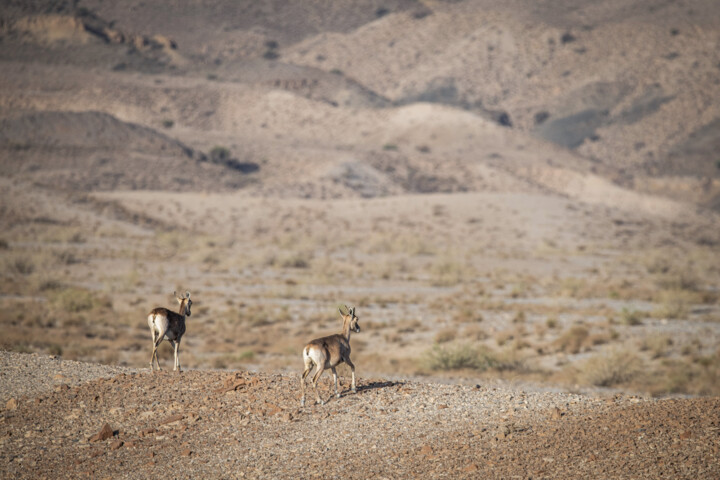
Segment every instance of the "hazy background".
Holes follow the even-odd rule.
[[[422,376],[465,382],[510,381],[566,390],[613,388],[656,395],[720,393],[720,7],[715,0],[679,1],[369,1],[231,1],[175,2],[34,0],[0,3],[0,348],[52,354],[71,359],[147,368],[152,348],[145,315],[155,306],[176,307],[172,291],[191,291],[194,309],[180,350],[183,367],[301,372],[301,349],[309,339],[340,330],[339,305],[356,306],[363,331],[351,339],[359,376],[403,377]],[[162,366],[172,366],[171,348],[165,342],[159,352]]]

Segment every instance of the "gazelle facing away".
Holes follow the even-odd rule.
[[[179,347],[181,339],[186,330],[186,326],[185,322],[186,316],[191,316],[191,307],[190,292],[186,292],[185,296],[179,296],[175,292],[173,293],[180,305],[178,313],[173,312],[166,308],[160,307],[153,309],[148,316],[148,324],[151,330],[153,349],[150,364],[152,370],[154,370],[154,362],[157,362],[158,370],[161,370],[157,353],[157,348],[162,341],[166,336],[174,350],[174,370],[181,371],[179,360]]]
[[[342,333],[315,339],[308,343],[303,350],[304,370],[301,380],[301,387],[302,393],[301,406],[305,406],[305,389],[306,378],[315,366],[316,372],[311,380],[317,403],[324,404],[317,391],[317,383],[325,368],[331,368],[333,374],[335,395],[339,399],[338,384],[336,366],[344,361],[352,370],[352,382],[351,386],[352,392],[356,394],[355,368],[350,358],[350,336],[352,331],[359,333],[360,329],[357,316],[355,316],[355,308],[345,307],[347,314],[343,313],[342,309],[339,309],[343,322],[343,328]]]

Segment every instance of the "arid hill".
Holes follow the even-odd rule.
[[[188,476],[209,478],[348,477],[717,478],[720,377],[720,102],[720,9],[715,1],[350,0],[289,2],[242,0],[166,1],[8,0],[0,6],[0,472],[19,478]],[[309,340],[340,331],[339,311],[355,306],[363,329],[350,340],[360,391],[320,406],[298,407],[300,352]],[[151,353],[147,313],[157,306],[174,307],[174,291],[192,291],[193,307],[179,353],[184,374],[146,372]],[[171,365],[172,348],[164,341],[158,351],[161,366]],[[338,370],[345,388],[349,371]]]
[[[459,163],[495,166],[495,156],[514,156],[495,142],[422,129],[423,118],[413,123],[414,138],[382,122],[401,106],[422,101],[451,107],[455,113],[429,113],[477,134],[481,118],[503,127],[503,147],[532,149],[532,164],[560,161],[597,174],[624,187],[712,206],[720,189],[720,169],[716,163],[718,109],[717,48],[720,13],[710,0],[687,6],[652,1],[625,3],[573,2],[573,8],[558,2],[469,2],[304,2],[301,11],[280,2],[213,2],[172,7],[169,15],[163,3],[39,2],[8,4],[3,13],[4,109],[96,110],[158,130],[164,124],[173,136],[195,150],[208,150],[215,142],[232,148],[242,162],[279,162],[283,171],[292,170],[293,158],[312,171],[325,170],[329,160],[322,156],[347,157],[351,148],[360,170],[374,169],[373,159],[386,148],[398,153],[390,161],[409,164],[424,176],[432,175],[423,160],[430,154],[433,166],[451,160],[435,150],[452,141]],[[318,178],[280,178],[270,165],[260,181],[301,196],[339,195],[337,188],[309,188],[306,183],[324,183]],[[447,176],[420,188],[424,191],[478,190],[487,186],[479,181],[464,183]],[[42,96],[28,97],[28,85],[44,81]],[[58,66],[52,82],[37,63]],[[387,195],[398,191],[380,187],[361,195]],[[538,138],[562,147],[563,151],[533,140]],[[235,189],[255,182],[234,182]],[[510,162],[511,173],[523,177]],[[131,72],[150,74],[145,80]]]

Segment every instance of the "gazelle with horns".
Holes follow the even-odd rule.
[[[160,307],[153,309],[148,316],[148,324],[151,330],[153,349],[150,364],[152,370],[154,370],[154,362],[157,363],[158,370],[161,370],[157,353],[157,348],[164,338],[167,338],[174,350],[174,370],[181,371],[179,360],[179,347],[181,339],[186,330],[186,326],[185,322],[186,316],[191,316],[191,307],[190,292],[186,292],[184,296],[179,296],[175,292],[173,293],[180,305],[178,314],[166,308]]]
[[[317,383],[325,368],[331,368],[334,380],[335,397],[339,399],[338,384],[336,366],[344,361],[351,368],[352,376],[351,391],[356,394],[355,367],[350,358],[350,338],[351,332],[360,333],[359,320],[355,313],[355,308],[349,308],[345,306],[346,313],[339,309],[343,322],[343,329],[341,333],[316,339],[308,343],[303,350],[304,370],[301,380],[301,387],[302,393],[301,406],[305,406],[305,389],[306,378],[315,366],[317,370],[311,380],[317,403],[324,404],[317,391]]]

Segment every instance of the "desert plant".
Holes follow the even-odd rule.
[[[442,258],[444,259],[439,259],[431,266],[431,272],[433,275],[432,284],[435,286],[451,286],[456,285],[462,281],[465,276],[465,267],[461,264],[449,258]]]
[[[621,311],[620,317],[621,323],[625,325],[633,326],[642,324],[642,320],[643,314],[639,311],[625,307]]]
[[[435,342],[439,344],[448,342],[453,340],[456,338],[457,332],[454,328],[447,328],[449,329],[444,329],[437,332],[435,336]]]
[[[469,344],[463,344],[441,345],[435,344],[432,348],[425,353],[421,363],[427,368],[434,371],[441,370],[445,371],[448,370],[471,369],[484,371],[492,367],[495,361],[488,350],[473,346]]]
[[[231,158],[231,154],[229,149],[223,146],[216,146],[211,149],[210,154],[210,160],[215,163],[222,163],[226,162]]]
[[[69,313],[77,313],[98,308],[111,308],[112,305],[110,300],[104,297],[99,297],[87,290],[74,287],[52,292],[50,298],[51,304],[62,311]]]
[[[653,310],[653,315],[658,318],[677,319],[686,317],[689,312],[691,304],[695,297],[694,293],[678,290],[667,291],[661,292],[659,299],[661,303],[658,307]]]
[[[589,335],[589,331],[584,325],[575,325],[571,327],[553,342],[553,346],[559,351],[567,353],[578,353],[585,342]]]
[[[643,363],[640,357],[632,351],[619,349],[615,349],[605,353],[601,353],[593,356],[580,363],[577,367],[577,378],[580,383],[593,385],[603,387],[610,387],[626,383],[630,381],[643,371]]]
[[[649,351],[653,359],[654,358],[658,358],[667,355],[669,348],[674,344],[671,336],[667,334],[655,334],[644,338],[640,344],[640,349],[643,351]]]
[[[5,260],[5,271],[12,275],[30,275],[35,271],[36,267],[35,261],[32,258],[24,256],[17,256]]]

